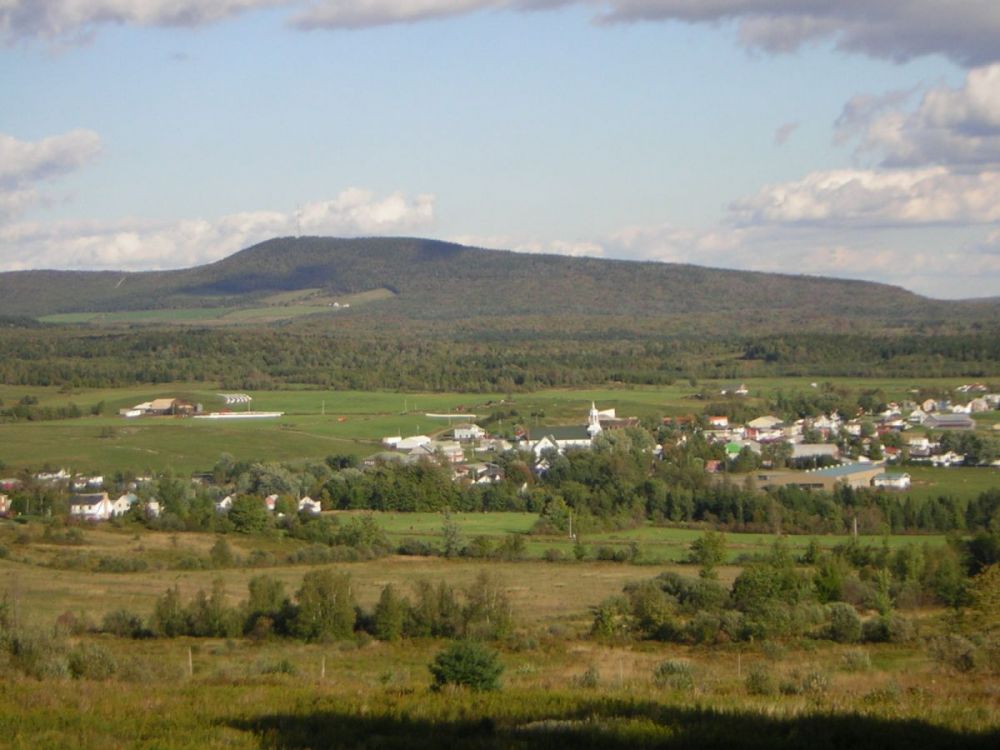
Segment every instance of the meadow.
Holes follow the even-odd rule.
[[[245,598],[249,578],[267,572],[293,593],[314,565],[281,565],[188,570],[166,567],[131,573],[104,573],[46,565],[52,551],[172,560],[188,556],[207,557],[216,537],[209,534],[151,532],[135,526],[86,528],[72,548],[45,539],[41,523],[0,525],[0,542],[9,553],[0,563],[0,593],[34,633],[56,632],[50,647],[97,655],[115,665],[112,676],[24,676],[0,657],[0,745],[16,748],[312,748],[329,747],[618,748],[847,747],[995,747],[1000,738],[1000,699],[990,672],[960,673],[934,659],[920,643],[843,645],[810,638],[697,646],[591,637],[592,608],[631,581],[645,580],[665,570],[696,576],[693,566],[642,566],[600,562],[482,561],[463,559],[392,557],[334,566],[349,575],[359,607],[370,611],[387,583],[408,595],[417,580],[468,587],[483,570],[497,576],[510,600],[516,629],[495,646],[504,669],[500,691],[483,694],[456,687],[433,691],[428,666],[446,642],[423,637],[385,643],[360,633],[351,639],[310,643],[285,639],[158,638],[131,640],[90,631],[107,613],[122,607],[148,618],[159,595],[176,585],[185,601],[221,578],[230,606]],[[521,532],[533,519],[527,514],[455,515],[463,534],[505,534]],[[377,520],[391,533],[432,533],[441,516],[416,513],[412,518],[382,514]],[[238,558],[260,548],[277,555],[299,544],[287,538],[228,535]],[[948,627],[943,611],[925,608],[907,613],[928,637]],[[729,586],[741,569],[729,564],[719,569],[720,581]],[[684,679],[661,679],[665,662]],[[756,682],[764,674],[776,685],[765,691]]]

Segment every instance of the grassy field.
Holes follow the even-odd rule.
[[[1000,740],[1000,715],[995,681],[988,672],[956,673],[941,666],[919,645],[843,645],[807,638],[778,643],[721,644],[710,647],[648,642],[606,642],[590,638],[591,608],[632,581],[647,579],[666,569],[694,576],[691,566],[645,567],[611,563],[482,562],[458,559],[393,557],[334,566],[351,575],[352,594],[369,611],[388,582],[407,594],[418,579],[466,587],[482,570],[497,574],[511,600],[516,628],[513,636],[495,645],[505,668],[501,692],[480,694],[458,689],[431,692],[428,665],[445,642],[427,638],[384,643],[367,637],[312,644],[280,639],[124,639],[90,633],[62,636],[64,650],[83,645],[109,655],[117,666],[114,676],[105,680],[25,677],[0,658],[0,746],[16,748],[317,748],[321,747],[420,748],[679,748],[952,747],[993,748]],[[76,568],[56,569],[38,564],[55,546],[43,539],[41,524],[0,524],[0,541],[10,552],[0,563],[0,589],[34,633],[49,633],[57,617],[69,611],[80,622],[99,622],[105,613],[123,607],[147,617],[164,589],[177,585],[186,601],[221,577],[232,605],[245,598],[248,578],[263,572],[278,578],[293,594],[310,565],[197,570],[153,569],[137,573],[95,573]],[[83,544],[62,550],[120,556],[207,555],[215,536],[195,533],[175,534],[105,527],[84,530]],[[534,519],[526,514],[456,515],[463,532],[499,535],[521,531]],[[378,516],[390,533],[431,533],[440,515]],[[228,536],[239,556],[259,548],[275,553],[294,547],[293,539]],[[686,666],[692,681],[684,686],[656,684],[654,670],[667,659]],[[748,675],[764,671],[789,689],[758,696],[749,687]],[[908,611],[926,633],[936,632],[944,622],[935,611]],[[722,583],[729,585],[741,569],[731,565],[719,569]],[[653,537],[664,530],[642,529]]]
[[[316,288],[272,295],[260,300],[260,306],[250,307],[240,306],[204,307],[103,312],[60,313],[41,317],[40,322],[55,324],[84,324],[110,326],[118,325],[174,323],[188,325],[212,325],[261,324],[318,314],[335,313],[334,304],[355,306],[393,297],[393,293],[387,289],[378,289],[355,294],[332,297],[325,296]]]

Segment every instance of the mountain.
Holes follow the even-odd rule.
[[[1000,318],[1000,299],[955,302],[929,299],[885,284],[807,276],[724,270],[689,265],[512,253],[415,238],[374,238],[346,239],[305,237],[270,239],[212,264],[181,270],[149,272],[20,271],[0,274],[0,315],[37,317],[59,313],[217,307],[250,307],[273,303],[277,295],[302,291],[301,299],[331,299],[373,290],[388,290],[383,299],[350,311],[347,316],[386,317],[449,321],[488,318],[546,317],[581,321],[613,318],[640,322],[647,327],[669,320],[674,331],[684,318],[698,318],[702,324],[738,329],[753,321],[784,321],[782,328],[853,326],[885,329],[958,324],[989,324]]]

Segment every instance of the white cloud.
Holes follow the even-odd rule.
[[[985,172],[978,174],[954,173],[943,167],[930,167],[916,170],[838,170],[814,172],[800,180],[763,187],[756,195],[733,202],[730,206],[731,216],[738,224],[799,224],[850,227],[991,223],[1000,221],[1000,172]]]
[[[427,229],[434,220],[434,197],[422,194],[411,200],[398,193],[380,199],[368,191],[350,188],[331,200],[309,203],[299,212],[256,211],[227,215],[213,221],[200,219],[160,222],[137,219],[108,222],[60,222],[49,224],[23,222],[0,227],[0,268],[11,270],[31,268],[55,268],[141,270],[187,267],[218,260],[255,243],[278,236],[297,234],[299,229],[306,234],[348,236],[407,233]]]
[[[894,92],[882,97],[864,96],[854,97],[846,106],[837,124],[839,140],[857,139],[860,151],[880,154],[886,167],[906,167],[943,163],[965,170],[1000,164],[1000,64],[969,70],[962,88],[936,87],[926,92],[915,111],[907,111],[904,105],[911,97],[905,92]]]
[[[646,21],[671,21],[699,24],[738,23],[742,41],[749,47],[774,52],[789,52],[810,41],[832,38],[841,49],[898,61],[939,53],[962,65],[975,66],[1000,60],[1000,5],[993,0],[843,0],[832,2],[813,0],[0,0],[0,33],[10,39],[29,37],[70,38],[84,36],[99,25],[112,23],[154,26],[196,26],[225,19],[256,9],[286,6],[292,9],[292,24],[305,29],[323,28],[348,29],[447,18],[484,10],[532,11],[567,6],[591,8],[600,22],[627,23]]]
[[[401,23],[410,23],[458,16],[481,10],[508,7],[516,4],[505,0],[311,0],[304,9],[293,18],[293,25],[303,29],[331,28],[350,29]]]
[[[579,240],[547,240],[518,238],[502,235],[493,235],[487,236],[466,234],[448,237],[449,241],[469,246],[489,249],[506,250],[522,253],[537,254],[552,254],[576,257],[602,257],[605,253],[602,245],[596,242]]]
[[[12,219],[24,213],[44,198],[35,185],[50,179],[69,174],[94,159],[100,151],[101,141],[96,133],[86,130],[75,130],[64,134],[48,137],[38,141],[23,141],[0,132],[0,221]]]
[[[967,298],[977,296],[997,296],[1000,291],[1000,232],[993,233],[986,241],[978,244],[954,239],[936,239],[929,243],[933,248],[910,246],[890,230],[831,231],[827,228],[790,226],[718,227],[702,231],[663,225],[628,228],[614,234],[603,243],[608,257],[695,264],[709,267],[859,279],[898,285],[918,293],[939,298]]]
[[[72,38],[84,37],[97,26],[108,24],[132,24],[146,26],[169,26],[194,27],[232,17],[248,10],[287,5],[297,0],[0,0],[0,34],[10,39],[27,37]]]

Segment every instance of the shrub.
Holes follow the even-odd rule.
[[[254,673],[261,675],[276,675],[281,674],[293,676],[297,675],[298,671],[294,664],[286,658],[277,661],[269,662],[260,662],[255,665],[253,669]]]
[[[119,637],[138,638],[145,634],[142,618],[138,615],[125,609],[120,609],[107,613],[103,618],[101,630]]]
[[[8,647],[12,666],[28,676],[40,679],[64,677],[68,672],[63,643],[57,640],[40,634],[28,634],[23,632],[15,635],[9,640]]]
[[[500,685],[499,680],[504,668],[496,653],[476,641],[462,640],[453,643],[437,655],[429,668],[434,678],[434,689],[439,689],[448,684],[468,687],[480,691],[499,689]]]
[[[871,668],[871,662],[868,652],[861,649],[854,649],[844,653],[841,658],[841,664],[844,670],[850,672],[857,672],[866,671]]]
[[[658,687],[679,690],[691,690],[694,686],[694,682],[690,663],[685,660],[672,659],[660,663],[655,668],[653,674],[653,682]]]
[[[960,672],[970,672],[978,666],[979,656],[976,645],[964,637],[954,634],[947,634],[933,639],[930,644],[930,652],[935,659],[942,664]]]
[[[830,639],[839,643],[856,643],[861,639],[862,631],[861,620],[853,606],[840,602],[829,605],[829,614],[830,618],[828,633]]]
[[[590,665],[586,671],[575,680],[576,685],[582,688],[593,689],[599,688],[600,678],[600,673],[594,665]]]
[[[750,667],[745,682],[746,691],[751,695],[758,695],[762,696],[773,695],[776,691],[776,682],[770,670],[765,666],[761,664],[756,664]]]
[[[114,675],[117,669],[116,660],[108,650],[100,645],[83,643],[75,647],[69,654],[67,659],[69,672],[74,679],[106,680]]]
[[[559,562],[565,559],[565,556],[562,551],[556,548],[549,548],[544,551],[543,555],[543,559],[548,562]]]

